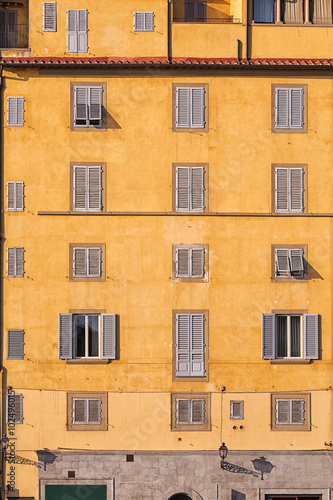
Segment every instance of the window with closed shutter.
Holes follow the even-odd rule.
[[[181,129],[204,129],[206,124],[206,110],[205,101],[206,91],[205,87],[183,87],[176,87],[176,128]]]
[[[206,430],[210,430],[210,398],[209,394],[201,393],[173,393],[171,396],[171,411],[172,415],[171,420],[171,430]]]
[[[7,277],[24,277],[24,247],[7,247]]]
[[[101,277],[101,248],[89,248],[73,247],[73,277]]]
[[[205,167],[198,167],[176,166],[176,212],[205,212]]]
[[[74,86],[74,127],[91,127],[100,128],[103,124],[103,86]]]
[[[205,314],[196,313],[190,314],[176,314],[175,320],[176,324],[176,377],[204,377],[206,374],[205,359]]]
[[[288,425],[293,424],[299,425],[303,425],[304,421],[304,399],[276,399],[276,424]]]
[[[24,211],[24,182],[7,182],[7,211]]]
[[[304,172],[303,168],[289,168],[277,167],[275,170],[275,213],[300,213],[304,212]]]
[[[271,429],[277,431],[311,431],[310,398],[310,393],[303,393],[295,392],[297,393],[286,392],[284,393],[271,393]]]
[[[11,394],[7,394],[7,424],[23,424],[23,394],[15,394],[9,393]]]
[[[154,30],[154,12],[134,12],[134,31],[139,32],[153,32]]]
[[[73,211],[85,211],[96,212],[102,210],[102,166],[73,166]]]
[[[94,431],[103,430],[107,430],[107,393],[101,392],[87,392],[85,393],[67,393],[67,430],[96,430]]]
[[[207,3],[206,1],[190,0],[186,0],[185,3],[185,21],[188,22],[206,22],[207,20]]]
[[[204,278],[205,274],[205,252],[204,248],[192,248],[180,247],[176,249],[176,278]]]
[[[230,419],[243,419],[244,417],[244,401],[230,401]]]
[[[272,84],[272,102],[271,125],[271,131],[274,133],[306,133],[308,125],[307,99],[308,87],[306,84]]]
[[[23,359],[24,355],[24,330],[17,330],[11,329],[7,331],[7,359]]]
[[[11,127],[11,126],[16,127],[24,127],[24,97],[17,97],[11,96],[7,98],[7,125]]]
[[[73,417],[72,424],[90,424],[99,425],[101,422],[101,399],[98,398],[94,399],[81,399],[73,398]]]
[[[88,11],[85,9],[68,9],[67,12],[67,52],[69,53],[73,52],[78,53],[85,53],[88,51],[87,36],[88,29],[87,24]]]
[[[57,31],[57,19],[56,15],[57,11],[57,3],[55,2],[43,2],[43,31],[49,31],[53,32]]]

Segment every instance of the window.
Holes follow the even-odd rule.
[[[24,277],[24,248],[20,247],[7,247],[7,277]]]
[[[154,12],[135,12],[134,15],[134,31],[145,32],[153,32],[154,30]]]
[[[203,394],[195,393],[197,394],[189,393],[173,393],[171,396],[171,410],[172,414],[171,423],[171,430],[178,431],[199,431],[204,430],[208,431],[211,430],[210,423],[210,399],[209,394],[201,393]]]
[[[18,10],[0,10],[0,48],[6,48],[29,47],[26,44],[27,32],[23,29],[21,29],[25,27],[20,26],[20,40],[18,44]],[[2,6],[6,8],[6,6],[2,2]]]
[[[193,132],[198,129],[202,132],[208,132],[208,84],[191,84],[190,86],[186,84],[173,84],[173,131]]]
[[[7,211],[24,211],[24,182],[7,182]]]
[[[301,495],[295,494],[291,494],[285,495],[287,494],[277,495],[271,495],[271,494],[265,496],[265,500],[272,500],[276,499],[283,500],[321,500],[323,499],[322,495],[311,495],[305,494],[306,495],[299,494]]]
[[[173,164],[173,211],[180,212],[203,212],[208,211],[208,204],[206,201],[207,196],[205,195],[207,180],[208,178],[207,165],[189,164],[191,165],[179,165]]]
[[[197,310],[192,312],[182,311],[173,311],[173,322],[174,354],[173,358],[174,362],[174,368],[173,372],[176,379],[180,378],[185,379],[187,378],[191,380],[197,378],[201,380],[208,377],[208,351],[206,347],[208,340],[208,311]]]
[[[75,212],[100,212],[105,210],[106,192],[106,166],[102,164],[71,164],[71,210]]]
[[[101,86],[76,86],[74,89],[74,127],[102,127],[103,89]]]
[[[278,165],[274,164],[272,167],[272,185],[274,185],[274,192],[272,192],[272,213],[307,213],[307,166],[298,164]]]
[[[24,126],[24,97],[11,97],[13,96],[7,98],[7,126],[19,127]]]
[[[7,359],[23,359],[24,355],[24,330],[7,330]]]
[[[288,313],[271,313],[262,315],[262,359],[318,359],[318,330],[319,320],[317,314],[301,314],[296,311]]]
[[[173,245],[173,259],[172,280],[179,282],[199,282],[208,281],[208,245],[194,245],[184,244],[182,245]]]
[[[72,52],[77,53],[84,53],[88,52],[87,35],[88,30],[87,23],[87,19],[88,11],[85,9],[68,9],[67,12],[67,52],[70,53]]]
[[[271,277],[273,282],[296,282],[294,280],[306,282],[307,280],[307,245],[272,245],[272,272]]]
[[[284,431],[295,430],[310,430],[310,394],[297,393],[293,394],[289,393],[274,393],[272,396],[272,422],[271,426],[272,430],[280,430]]]
[[[107,393],[67,393],[67,430],[107,430]]]
[[[43,2],[43,31],[49,31],[53,32],[57,31],[57,25],[56,21],[57,21],[56,15],[57,11],[57,3],[55,2]]]
[[[70,281],[105,281],[105,244],[78,244],[70,243],[69,248],[70,255],[69,272],[69,277]]]
[[[271,132],[307,133],[307,85],[272,84],[272,117]]]
[[[291,1],[287,0],[281,0],[279,9],[279,3],[274,0],[254,0],[253,5],[253,19],[255,23],[271,23],[296,25],[303,24],[310,25],[311,23],[316,24],[332,25],[332,0],[311,0],[313,1],[303,3],[303,0],[295,0]]]
[[[90,313],[79,313],[59,314],[59,359],[99,359],[115,359],[116,355],[116,314]]]
[[[244,401],[230,401],[230,419],[243,419],[244,417]]]
[[[198,1],[186,0],[185,3],[185,18],[186,22],[206,22],[207,20],[207,2],[205,1]]]
[[[15,424],[14,425],[23,423],[23,398],[22,394],[16,394],[9,393],[7,396],[7,425]]]

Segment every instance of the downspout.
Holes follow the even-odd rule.
[[[245,50],[245,54],[246,64],[249,64],[249,24],[248,20],[249,6],[249,0],[246,0],[246,31]]]
[[[168,0],[167,7],[168,5],[168,10],[167,14],[168,18],[167,35],[167,61],[169,65],[172,61],[172,1],[174,0]]]
[[[0,440],[6,432],[6,387],[7,383],[3,363],[3,351],[4,347],[3,336],[2,332],[0,346],[0,356],[1,388],[2,393],[1,398],[1,412],[0,416],[1,420],[1,433]],[[2,446],[0,446],[1,450],[1,499],[5,499],[6,493],[6,470],[5,451],[2,450]],[[2,241],[1,240],[0,257],[0,261],[3,262],[3,243],[4,221],[4,213],[1,209],[1,228],[0,233]],[[4,158],[4,153],[1,141],[4,132],[3,127],[1,127],[0,138],[0,159],[2,159]],[[0,94],[2,97],[2,90],[3,78],[2,74],[4,65],[0,64]],[[4,177],[3,166],[0,160],[0,180],[1,178],[0,186],[4,187],[3,178]],[[1,330],[3,333],[3,306],[1,305],[0,314],[0,320]],[[1,303],[3,305],[3,280],[1,280],[0,289]],[[0,195],[1,203],[4,203],[4,191]],[[4,100],[1,98],[2,107],[4,108]]]

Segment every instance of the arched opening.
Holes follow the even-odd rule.
[[[186,494],[180,493],[178,494],[176,494],[169,498],[169,500],[192,500],[191,497]]]

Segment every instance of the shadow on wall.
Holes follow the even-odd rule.
[[[246,495],[238,491],[232,489],[231,492],[231,500],[246,500]]]

